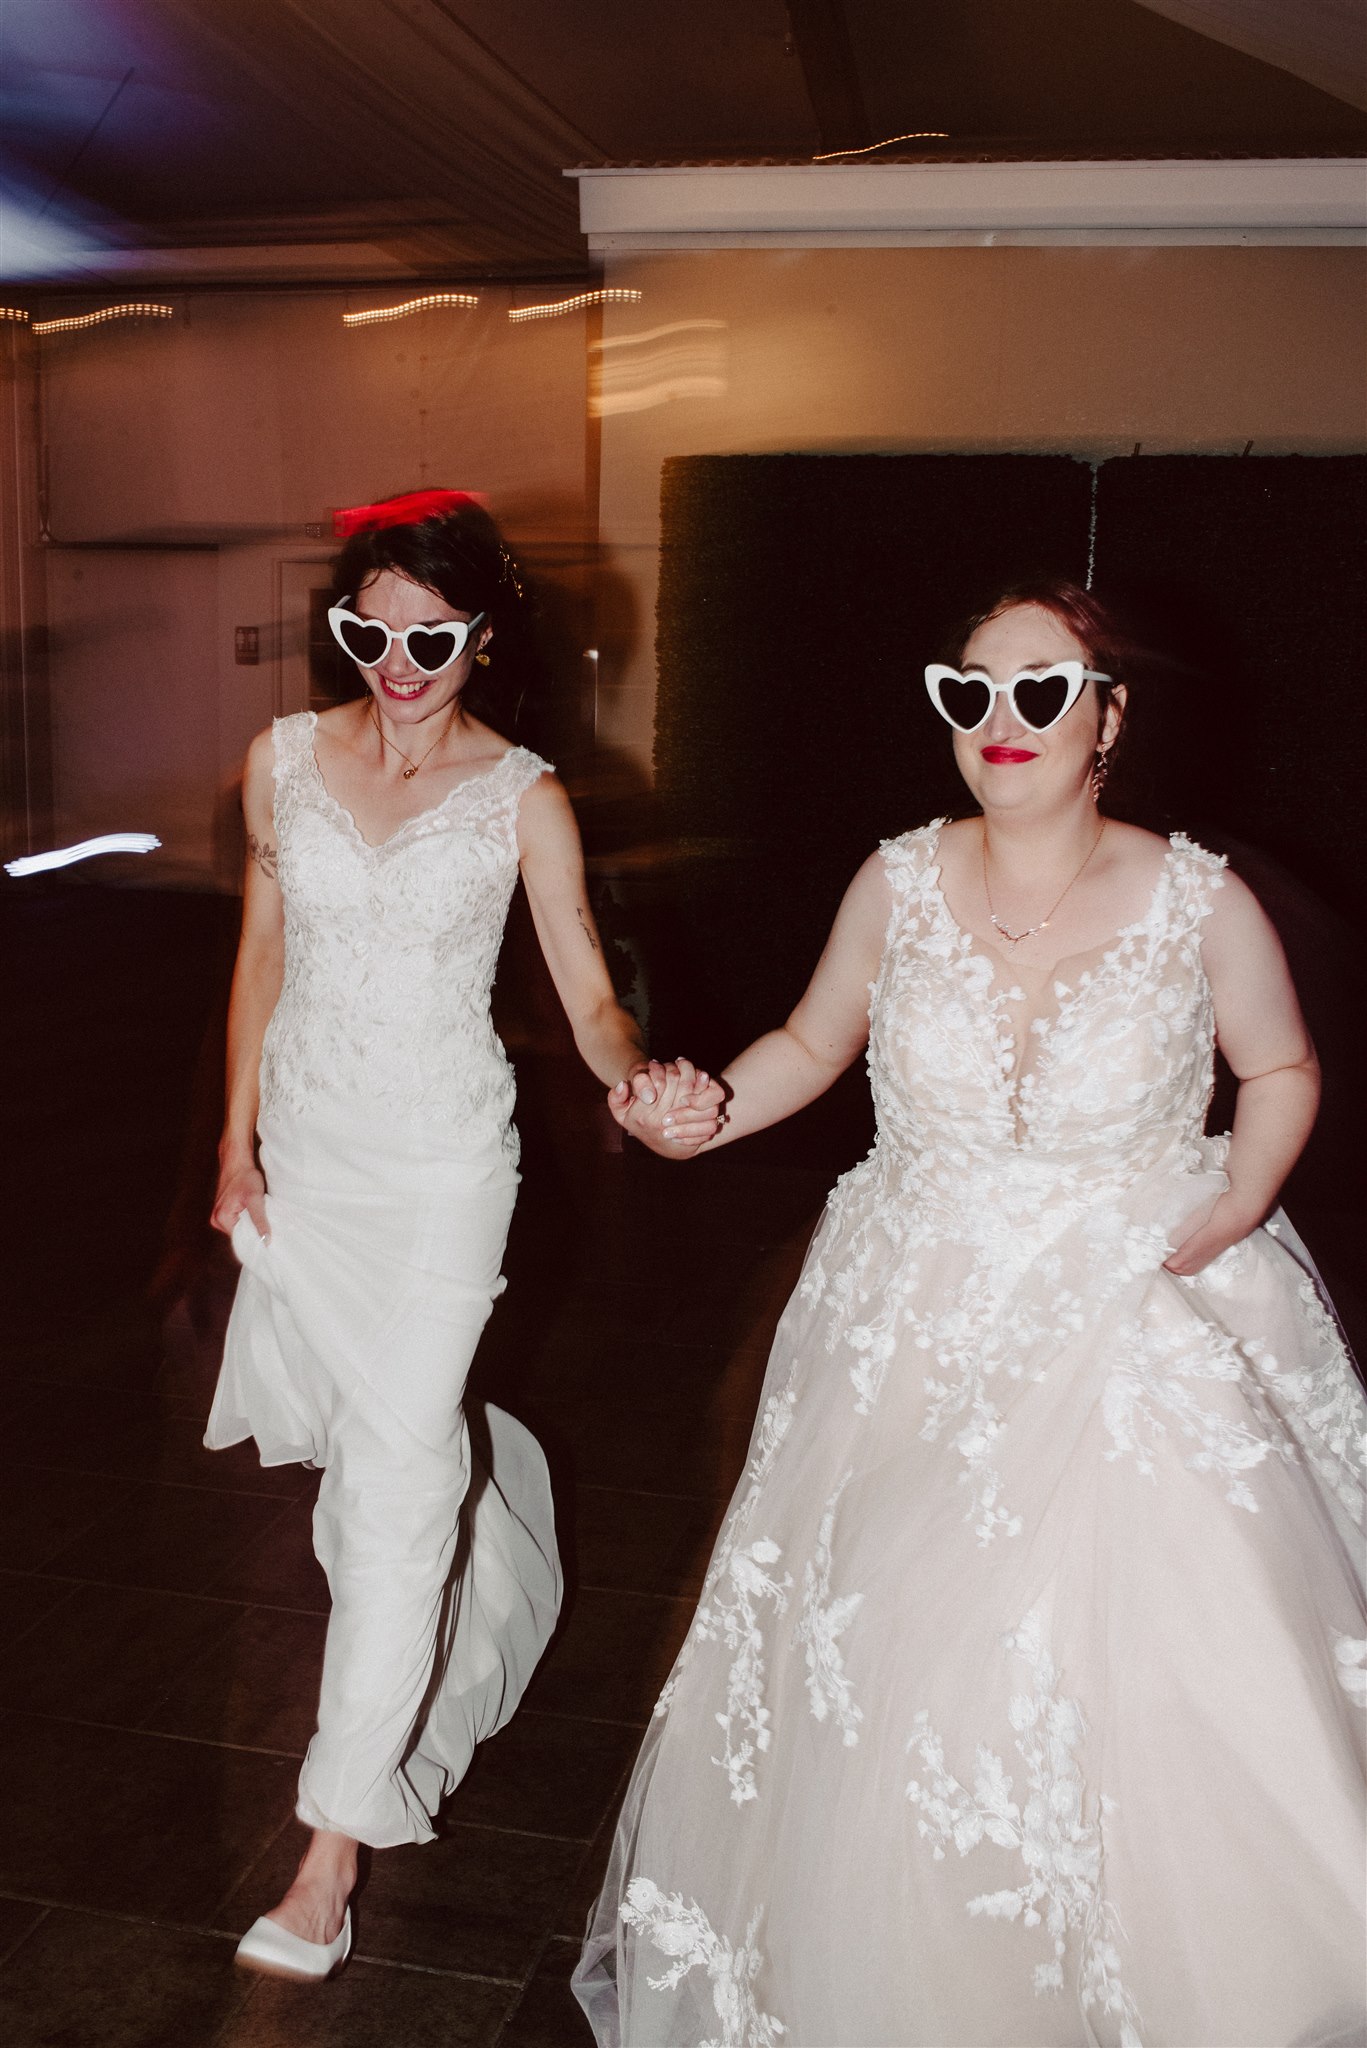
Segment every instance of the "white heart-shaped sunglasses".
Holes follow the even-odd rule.
[[[1074,660],[1063,660],[1042,669],[1024,669],[1005,682],[995,682],[983,670],[972,668],[965,673],[945,664],[929,664],[924,671],[927,690],[936,709],[958,732],[976,732],[989,720],[999,695],[1005,694],[1012,713],[1023,726],[1039,734],[1058,724],[1076,701],[1086,680],[1109,682],[1111,677]]]
[[[479,612],[469,622],[456,620],[430,626],[416,625],[397,631],[381,619],[359,617],[344,604],[328,609],[328,624],[340,647],[362,667],[373,669],[387,659],[393,642],[398,641],[411,664],[429,677],[441,673],[460,657],[477,627],[484,621],[487,613]]]

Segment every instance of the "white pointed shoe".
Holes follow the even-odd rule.
[[[339,1935],[330,1943],[313,1943],[295,1935],[275,1921],[265,1916],[258,1918],[238,1943],[236,1961],[271,1973],[308,1981],[322,1981],[341,1968],[350,1953],[352,1937],[351,1915],[348,1905]]]

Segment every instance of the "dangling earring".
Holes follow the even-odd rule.
[[[1109,772],[1108,748],[1098,750],[1095,758],[1091,775],[1090,790],[1094,802],[1098,803]]]
[[[491,658],[489,654],[482,649],[475,653],[475,660],[480,666],[487,667],[490,665]]]

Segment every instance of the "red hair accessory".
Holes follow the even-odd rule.
[[[399,525],[414,524],[433,516],[450,512],[464,505],[485,505],[481,496],[469,492],[433,489],[410,492],[378,503],[334,511],[333,530],[338,539],[347,539],[358,533]]]

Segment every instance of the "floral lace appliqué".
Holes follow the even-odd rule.
[[[805,1568],[802,1616],[795,1631],[795,1642],[805,1646],[808,1689],[813,1717],[820,1723],[833,1713],[845,1747],[857,1745],[863,1713],[855,1701],[838,1640],[854,1618],[864,1599],[859,1592],[831,1597],[832,1547],[837,1507],[851,1475],[847,1473],[828,1501],[820,1523],[814,1559]]]
[[[662,1955],[672,1959],[668,1970],[647,1980],[653,1990],[673,1991],[692,1970],[702,1968],[710,1982],[714,2011],[720,2023],[720,2033],[698,2044],[698,2048],[776,2048],[787,2030],[781,2021],[759,2009],[753,1986],[763,1961],[755,1939],[763,1913],[754,1914],[739,1947],[716,1932],[695,1900],[686,1901],[680,1893],[666,1894],[649,1878],[637,1877],[630,1882],[620,1913],[623,1922],[647,1937]]]
[[[1103,1817],[1113,1806],[1103,1795],[1088,1802],[1077,1754],[1086,1729],[1079,1703],[1062,1694],[1039,1614],[1030,1614],[1004,1643],[1029,1669],[1031,1687],[1010,1696],[1008,1716],[1025,1770],[1029,1796],[1020,1804],[1001,1757],[984,1744],[977,1750],[971,1791],[947,1769],[942,1742],[924,1709],[916,1715],[908,1750],[919,1755],[926,1777],[909,1782],[906,1796],[919,1811],[918,1830],[940,1861],[950,1843],[963,1858],[985,1841],[1019,1853],[1026,1875],[1019,1886],[981,1894],[968,1901],[969,1914],[1045,1927],[1053,1955],[1033,1968],[1035,1993],[1061,1993],[1070,1935],[1078,1947],[1077,1987],[1082,2012],[1101,2012],[1118,2020],[1121,2048],[1142,2048],[1137,2008],[1122,1984],[1113,1915],[1102,1893]]]

